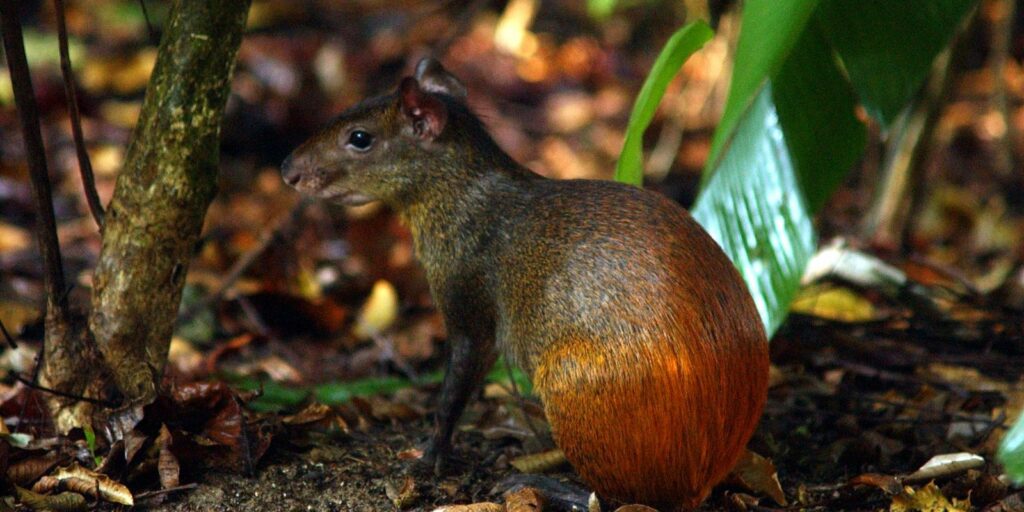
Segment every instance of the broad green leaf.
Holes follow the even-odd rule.
[[[814,21],[819,24],[830,42],[841,58],[849,77],[867,112],[885,125],[890,124],[920,87],[929,72],[933,59],[949,42],[957,27],[978,0],[822,0]]]
[[[668,85],[687,59],[713,37],[713,30],[703,21],[695,21],[678,30],[668,41],[657,58],[637,98],[628,124],[624,146],[616,166],[615,180],[638,186],[642,184],[643,172],[642,141],[644,133],[649,125],[663,97]]]
[[[855,116],[856,102],[852,89],[839,70],[830,48],[818,29],[810,23],[772,81],[773,97],[799,183],[809,210],[813,214],[820,209],[862,154],[866,143],[866,126]],[[757,168],[757,162],[750,162],[752,172]]]
[[[833,54],[819,31],[810,24],[797,41],[773,78],[762,86],[754,102],[743,115],[723,150],[718,165],[705,171],[707,181],[694,209],[694,215],[720,244],[743,275],[769,333],[773,333],[782,322],[799,287],[800,277],[815,248],[815,239],[811,216],[827,199],[862,153],[866,138],[865,126],[856,118],[854,95],[837,67]]]
[[[381,377],[379,378],[369,378],[346,382],[335,382],[321,385],[316,387],[314,395],[317,401],[326,404],[338,404],[346,402],[357,396],[367,396],[392,393],[415,384],[412,380],[400,377]],[[423,376],[418,383],[425,383],[440,382],[443,373],[436,372]]]
[[[803,32],[804,28],[818,4],[818,0],[747,0],[743,6],[740,36],[738,40],[731,84],[724,112],[714,136],[703,179],[705,185],[711,175],[709,171],[717,166],[721,153],[744,113],[750,107],[762,86],[778,71]]]
[[[443,379],[443,372],[438,371],[422,375],[416,382],[402,377],[372,377],[349,381],[336,381],[313,386],[289,386],[267,379],[258,379],[250,377],[228,377],[232,384],[238,388],[251,391],[260,390],[262,394],[247,404],[249,408],[262,412],[278,412],[297,407],[308,400],[311,396],[318,402],[330,405],[346,403],[354,397],[393,393],[401,389],[415,385],[437,383]],[[513,366],[511,376],[506,369],[507,367],[500,359],[487,377],[488,382],[507,382],[514,379],[520,392],[527,396],[533,392],[530,382],[526,375]]]
[[[722,247],[739,270],[746,282],[768,332],[772,333],[781,323],[798,288],[800,276],[815,247],[815,234],[806,202],[798,187],[794,164],[779,117],[772,99],[772,87],[766,84],[740,121],[727,148],[698,198],[692,214]]]
[[[1019,485],[1024,483],[1024,414],[1021,414],[1016,423],[1005,435],[998,452],[998,458],[1003,465],[1007,473],[1013,481]]]

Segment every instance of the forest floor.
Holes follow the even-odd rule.
[[[652,6],[636,6],[600,24],[589,18],[581,2],[541,2],[535,22],[518,27],[528,47],[511,48],[497,34],[502,2],[332,2],[256,0],[242,46],[223,128],[220,187],[189,274],[162,395],[129,438],[110,445],[99,429],[54,436],[38,395],[18,381],[31,375],[41,336],[42,271],[33,240],[34,211],[14,108],[0,87],[0,320],[19,345],[0,354],[0,414],[6,427],[0,458],[10,483],[40,490],[40,480],[70,462],[111,477],[142,506],[156,510],[334,511],[432,510],[435,506],[503,501],[498,484],[552,447],[542,413],[521,376],[497,367],[457,433],[452,474],[437,479],[408,472],[429,431],[446,336],[414,257],[409,231],[382,207],[345,208],[301,201],[280,179],[278,165],[290,151],[341,110],[372,94],[391,89],[421,56],[435,50],[470,89],[470,103],[506,152],[538,173],[554,178],[611,178],[632,102],[660,46],[683,19]],[[909,284],[897,292],[830,281],[803,289],[788,320],[771,341],[772,373],[767,407],[749,449],[761,457],[714,490],[701,510],[1024,510],[1024,491],[1008,484],[994,455],[999,441],[1024,406],[1024,205],[1024,71],[1020,11],[1003,82],[993,79],[991,51],[996,0],[986,0],[938,122],[904,240],[878,239],[862,225],[879,183],[881,134],[869,125],[869,152],[816,220],[823,245],[838,237],[906,274]],[[109,201],[156,53],[144,17],[135,0],[68,2],[68,17],[85,129],[101,198]],[[685,65],[651,127],[649,187],[685,205],[692,205],[728,88],[730,45],[737,33],[736,15],[727,13],[714,39]],[[56,57],[52,5],[42,2],[27,37],[55,187],[56,207],[72,302],[85,306],[101,239],[83,201]],[[916,472],[933,457],[950,453],[957,462],[923,475]],[[394,317],[373,336],[359,335],[357,327],[377,317]],[[157,33],[167,4],[147,1]],[[1005,94],[1008,110],[1001,115],[992,107],[995,95]],[[552,475],[573,481],[570,467],[555,464]],[[227,279],[239,261],[248,261],[236,280]],[[88,503],[114,509],[108,496]]]

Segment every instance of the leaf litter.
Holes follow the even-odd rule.
[[[363,2],[329,7],[314,24],[306,12],[256,0],[251,17],[255,30],[244,41],[223,140],[222,194],[210,208],[203,242],[191,267],[183,311],[196,301],[199,313],[180,321],[162,392],[118,442],[109,443],[104,425],[94,425],[95,441],[79,430],[63,438],[53,435],[40,395],[12,378],[30,375],[40,329],[41,277],[31,241],[31,215],[20,147],[5,138],[0,149],[0,318],[20,343],[18,351],[4,351],[2,366],[8,375],[0,387],[0,466],[5,494],[35,509],[80,510],[134,501],[158,510],[497,510],[545,507],[526,492],[514,504],[494,484],[519,471],[541,471],[571,483],[576,478],[555,453],[540,407],[521,382],[498,367],[482,401],[472,404],[456,438],[455,472],[438,480],[408,474],[428,434],[445,334],[414,256],[409,233],[393,215],[377,207],[343,211],[314,203],[278,242],[269,244],[217,302],[202,303],[202,297],[223,285],[232,265],[259,245],[263,230],[296,209],[297,198],[283,189],[275,167],[291,148],[341,108],[396,82],[403,56],[412,55],[455,24],[449,12],[421,12],[405,2],[389,13]],[[990,140],[979,130],[977,108],[967,96],[954,98],[943,123],[941,158],[964,166],[945,165],[940,184],[924,206],[912,244],[918,254],[911,259],[864,249],[917,287],[901,289],[865,286],[831,277],[805,290],[790,321],[773,342],[773,381],[768,407],[745,463],[701,508],[747,510],[786,506],[811,510],[1024,510],[1023,493],[1004,480],[992,457],[997,441],[1024,404],[1021,392],[1023,279],[1019,250],[1024,234],[1019,201],[1001,194],[999,179],[966,181],[958,172],[983,175]],[[639,34],[668,35],[677,25],[668,19],[619,20],[607,28],[592,28],[574,13],[554,5],[537,28],[537,53],[516,59],[494,50],[495,13],[485,9],[452,44],[449,65],[475,87],[473,98],[499,142],[516,158],[549,177],[602,177],[614,167],[629,102],[650,62],[628,42]],[[139,18],[107,33],[95,29],[111,19],[107,10],[127,3],[107,0],[90,9],[69,5],[71,29],[85,49],[81,71],[83,110],[101,197],[108,200],[152,61]],[[39,68],[34,75],[54,146],[57,205],[69,274],[86,290],[99,244],[80,198],[56,71]],[[691,198],[721,104],[708,50],[669,91],[691,101],[665,106],[654,124],[685,116],[676,158],[659,189],[685,203]],[[843,189],[823,218],[823,232],[852,233],[869,187]],[[964,76],[965,94],[986,94],[993,79],[981,69]],[[0,109],[0,123],[13,122],[9,104]],[[1024,74],[1013,65],[1006,71],[1017,84]],[[555,38],[549,27],[570,28]]]

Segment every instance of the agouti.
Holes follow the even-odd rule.
[[[423,59],[412,77],[405,77],[396,92],[369,99],[349,109],[295,151],[281,166],[284,180],[302,192],[352,205],[381,200],[400,214],[409,225],[436,304],[446,321],[450,354],[436,415],[437,424],[423,459],[439,467],[449,453],[454,426],[500,351],[533,378],[557,443],[580,476],[602,498],[672,510],[696,507],[735,464],[758,422],[766,398],[769,347],[758,313],[741,277],[715,242],[681,207],[654,192],[607,181],[545,179],[516,163],[498,147],[465,103],[466,88],[434,59]]]

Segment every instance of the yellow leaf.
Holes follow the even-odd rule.
[[[391,284],[384,280],[380,280],[375,283],[368,299],[360,311],[353,332],[355,336],[361,339],[368,339],[388,329],[396,321],[398,310],[398,299],[397,292]]]
[[[969,512],[971,508],[969,499],[965,500],[954,499],[951,501],[944,496],[939,488],[931,482],[925,486],[916,490],[911,487],[905,487],[903,493],[894,497],[890,507],[890,512]]]
[[[801,290],[792,304],[791,311],[826,319],[847,322],[862,322],[874,319],[875,311],[871,302],[850,289],[841,287],[813,286]]]

